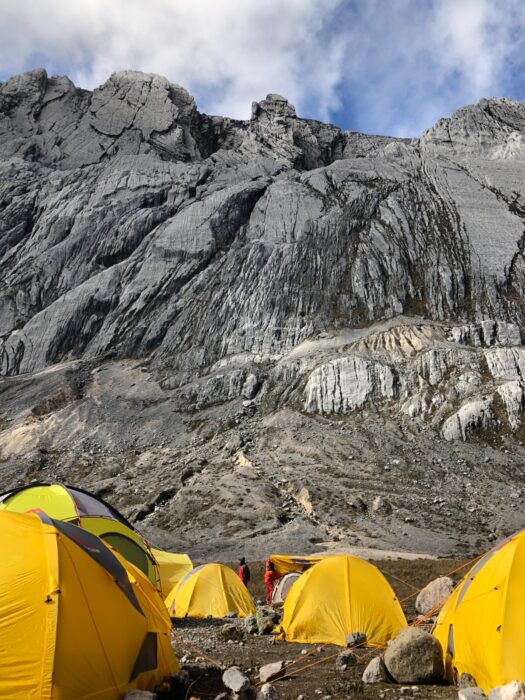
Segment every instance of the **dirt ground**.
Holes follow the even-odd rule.
[[[387,700],[416,698],[442,700],[457,698],[457,691],[449,686],[408,686],[389,684],[364,685],[361,680],[363,672],[370,659],[381,651],[366,649],[355,650],[356,663],[343,672],[335,669],[335,657],[342,650],[338,647],[277,642],[272,635],[266,636],[243,634],[240,642],[226,642],[222,634],[224,624],[233,620],[214,620],[176,619],[174,625],[176,650],[184,668],[190,673],[190,687],[186,693],[187,698],[211,698],[223,691],[218,664],[224,668],[237,664],[256,683],[258,679],[258,669],[263,665],[274,661],[283,660],[290,664],[287,677],[273,682],[282,700],[294,700],[300,696],[308,700],[335,698],[383,698]],[[375,562],[390,582],[402,604],[409,623],[415,616],[414,604],[416,591],[438,576],[455,572],[452,576],[456,581],[467,571],[468,563],[464,560],[442,559],[397,559]],[[256,600],[264,598],[263,567],[262,562],[248,562],[253,576],[249,589]],[[245,630],[242,621],[235,621],[240,630]]]

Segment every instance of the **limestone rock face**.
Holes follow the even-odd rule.
[[[520,299],[525,280],[521,244],[523,233],[521,187],[524,175],[517,144],[525,122],[524,105],[497,99],[464,109],[411,142],[342,132],[335,127],[300,118],[285,98],[274,94],[253,105],[251,120],[243,122],[200,114],[187,91],[159,76],[124,70],[91,93],[77,88],[66,78],[48,77],[42,69],[0,83],[0,263],[4,272],[0,292],[0,372],[9,375],[36,370],[71,357],[149,356],[158,367],[197,372],[227,357],[248,353],[270,360],[325,329],[351,327],[386,317],[417,312],[441,321],[451,317],[482,322],[489,317],[513,324],[512,339],[515,343],[523,317]],[[360,406],[365,400],[390,399],[403,389],[393,369],[353,358],[328,365],[310,380],[307,410],[336,411]],[[337,373],[344,379],[344,397],[327,399]],[[469,325],[457,333],[467,338]]]
[[[69,79],[37,70],[0,82],[0,476],[6,489],[18,481],[60,479],[98,489],[163,540],[178,522],[202,528],[201,559],[207,543],[238,555],[238,537],[255,553],[279,532],[282,550],[331,540],[397,549],[401,540],[419,551],[451,552],[451,537],[458,544],[523,528],[521,474],[525,400],[524,105],[501,98],[465,107],[413,140],[365,135],[300,117],[286,98],[272,93],[254,104],[246,121],[202,114],[188,91],[162,77],[130,71],[116,73],[93,92],[77,88]],[[513,442],[508,452],[484,451],[498,437]],[[224,450],[235,432],[240,446]]]

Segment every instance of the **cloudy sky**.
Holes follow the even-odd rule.
[[[247,119],[251,103],[274,91],[288,97],[300,115],[329,121],[347,129],[412,137],[461,106],[484,97],[505,96],[525,101],[525,0],[0,0],[0,80],[22,71],[42,66],[51,74],[66,74],[80,87],[93,88],[105,81],[114,70],[133,69],[159,73],[186,87],[195,96],[200,111]]]

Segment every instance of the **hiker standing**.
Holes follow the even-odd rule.
[[[269,604],[271,604],[273,591],[274,591],[274,582],[278,577],[273,563],[269,558],[266,562],[265,567],[264,582],[266,586],[267,590],[267,594],[265,600]]]
[[[250,570],[248,566],[244,557],[240,558],[239,566],[237,572],[238,575],[246,587],[247,587],[251,577]]]

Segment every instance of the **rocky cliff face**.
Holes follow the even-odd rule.
[[[258,495],[252,509],[274,534],[304,516],[305,528],[324,528],[322,537],[345,539],[373,500],[386,494],[361,482],[372,455],[364,448],[361,465],[345,463],[366,507],[335,518],[333,527],[315,497],[315,470],[334,463],[334,452],[345,451],[335,417],[363,429],[358,435],[382,434],[387,424],[437,442],[434,457],[452,441],[470,441],[481,462],[487,441],[509,440],[520,455],[525,401],[523,327],[525,312],[525,106],[507,99],[487,100],[462,109],[412,141],[365,135],[297,117],[293,106],[277,94],[253,104],[251,119],[240,121],[201,114],[187,91],[158,76],[132,72],[117,73],[93,93],[78,89],[66,78],[49,78],[44,71],[34,71],[0,83],[0,365],[1,376],[0,451],[7,486],[13,476],[41,478],[42,453],[46,468],[97,485],[108,465],[97,459],[76,471],[66,453],[78,464],[98,447],[122,462],[118,474],[133,474],[129,461],[138,444],[172,449],[177,464],[193,463],[199,439],[204,441],[200,458],[216,466],[193,469],[192,497],[225,466],[242,472]],[[299,464],[300,481],[284,480],[289,515],[274,515],[283,480],[265,473],[282,461],[267,441],[275,429],[310,447],[318,455]],[[161,502],[122,494],[121,501],[149,526],[169,529],[165,509],[180,513],[179,491],[167,467]],[[246,524],[245,508],[232,518],[232,504],[224,508],[228,533],[241,533]],[[332,468],[330,494],[347,488],[350,502],[359,496]],[[402,452],[408,441],[385,441],[375,459],[389,461],[384,451]],[[225,444],[241,439],[231,458],[216,462],[222,434]],[[160,473],[153,462],[140,468],[155,489]],[[502,459],[510,489],[518,469]],[[377,524],[375,537],[384,537],[393,525]],[[373,515],[392,518],[393,504]],[[122,385],[122,403],[116,402],[114,382]],[[120,499],[115,481],[103,487]],[[254,463],[244,447],[247,440],[257,458]],[[223,491],[238,493],[235,478]],[[23,476],[17,471],[22,458],[28,466]],[[210,514],[210,529],[223,520]],[[443,527],[445,551],[451,528]],[[318,443],[319,425],[328,437]]]

